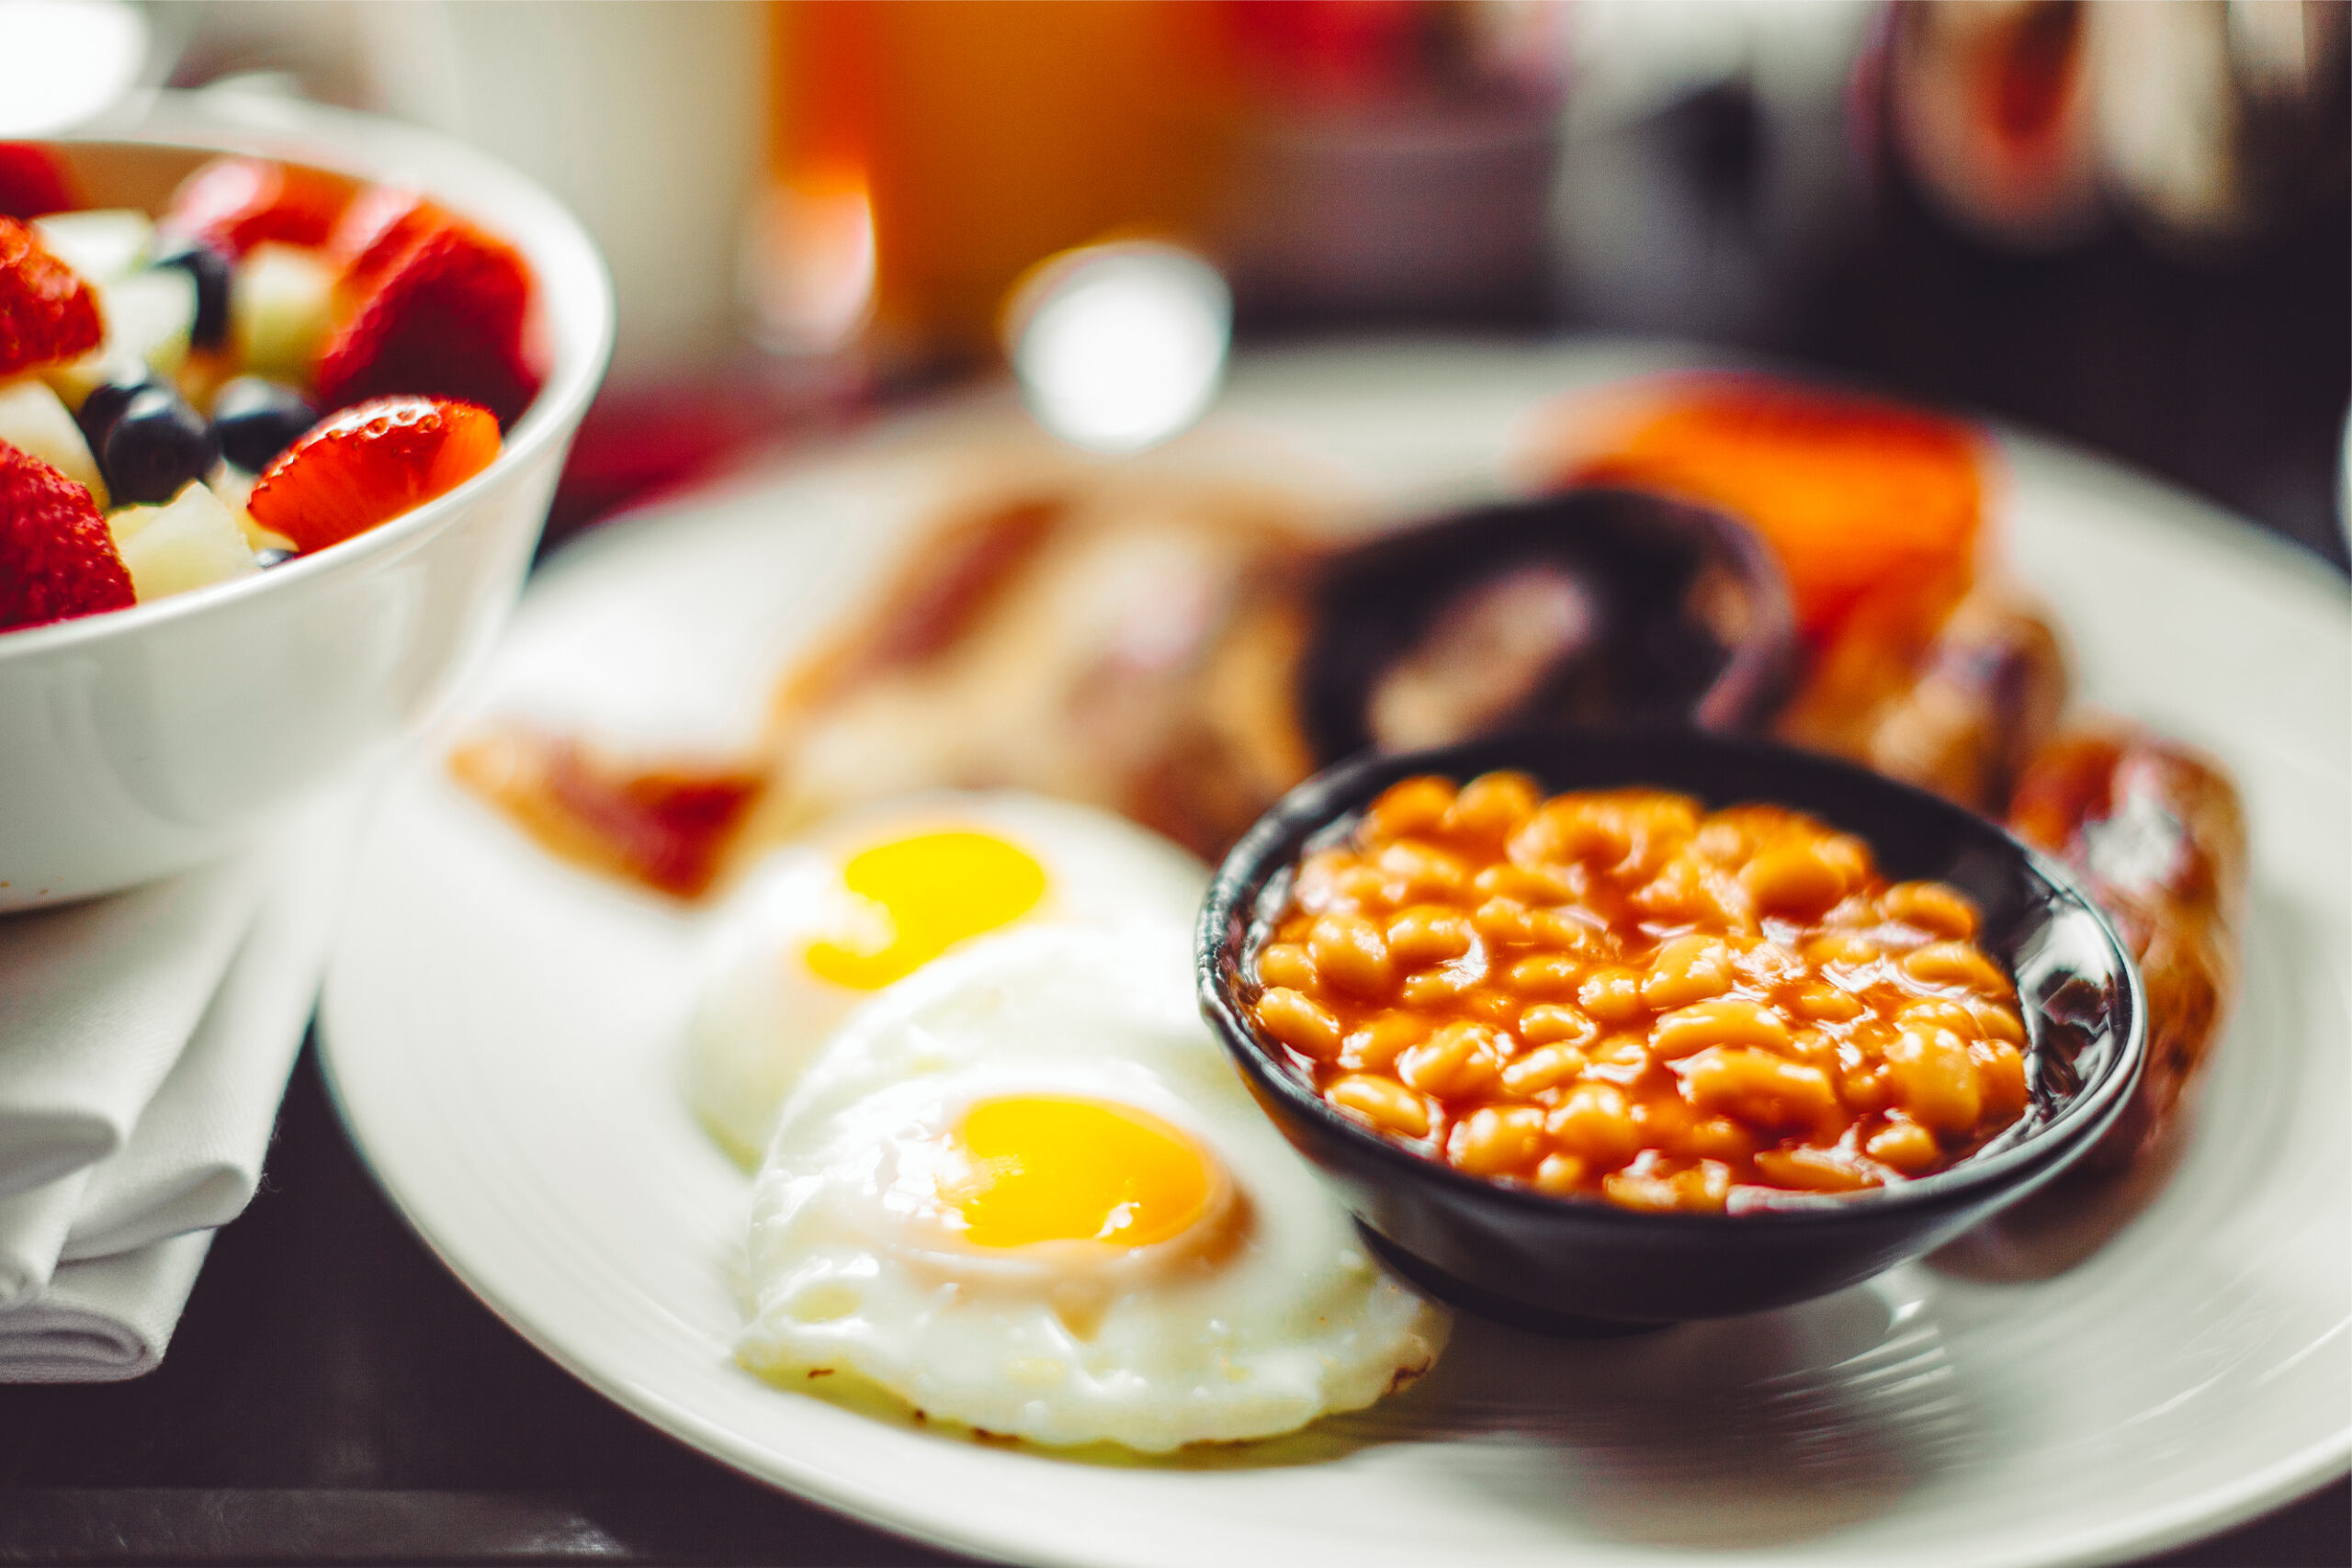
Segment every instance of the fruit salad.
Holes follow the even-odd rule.
[[[418,193],[294,164],[243,156],[215,158],[184,179],[159,217],[132,209],[90,209],[77,198],[69,166],[39,144],[0,144],[0,633],[119,608],[245,576],[359,535],[459,485],[495,459],[503,431],[529,406],[543,379],[526,342],[533,278],[514,248]]]

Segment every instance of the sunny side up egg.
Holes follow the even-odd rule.
[[[755,1192],[748,1259],[756,1306],[737,1348],[744,1366],[786,1387],[829,1390],[860,1378],[934,1418],[1054,1446],[1111,1441],[1145,1451],[1271,1436],[1372,1402],[1425,1371],[1442,1346],[1446,1321],[1368,1258],[1348,1218],[1257,1107],[1200,1019],[1191,980],[1188,927],[1151,932],[1042,927],[981,940],[928,967],[855,1015],[813,1066],[785,1109]]]
[[[1207,870],[1181,848],[1096,808],[1012,792],[941,793],[907,797],[837,818],[771,855],[716,915],[706,981],[686,1036],[685,1095],[700,1121],[741,1164],[757,1166],[784,1097],[827,1037],[860,1003],[963,942],[1017,923],[1073,922],[1105,929],[1190,923],[1206,889]]]

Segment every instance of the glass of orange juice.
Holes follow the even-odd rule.
[[[808,351],[861,342],[884,363],[986,353],[1008,288],[1041,257],[1114,234],[1196,241],[1213,222],[1236,105],[1227,7],[1178,0],[961,0],[956,4],[892,4],[886,0],[774,0],[769,194],[754,236],[752,296],[760,329],[775,346]]]

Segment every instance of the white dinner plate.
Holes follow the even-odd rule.
[[[1126,1463],[982,1444],[761,1383],[731,1360],[749,1182],[696,1130],[675,1087],[675,1054],[692,985],[693,919],[550,860],[449,784],[435,753],[391,789],[370,840],[324,998],[325,1064],[359,1146],[410,1221],[467,1284],[550,1357],[641,1417],[735,1468],[880,1525],[968,1551],[1040,1562],[1121,1565],[1534,1563],[2054,1564],[2120,1559],[2224,1528],[2328,1479],[2352,1456],[2352,1075],[2346,1074],[2352,623],[2346,590],[2313,564],[2181,493],[2041,441],[2009,436],[2004,519],[2014,560],[2063,609],[2086,701],[2147,719],[2225,758],[2247,795],[2255,848],[2246,986],[2193,1131],[2172,1168],[2053,1202],[1842,1295],[1773,1314],[1592,1344],[1551,1343],[1464,1319],[1438,1371],[1405,1395],[1284,1440]],[[637,745],[723,744],[752,730],[778,662],[839,609],[942,483],[942,441],[1011,419],[1002,399],[982,398],[889,426],[850,449],[601,532],[564,552],[531,589],[474,709],[548,717]],[[1657,358],[1618,349],[1436,344],[1286,352],[1240,363],[1207,438],[1286,442],[1406,504],[1493,488],[1523,416],[1546,396]]]

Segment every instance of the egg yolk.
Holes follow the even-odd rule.
[[[966,829],[922,834],[874,846],[852,857],[843,869],[843,885],[855,902],[854,930],[838,931],[810,942],[803,957],[808,970],[825,980],[856,989],[878,989],[912,972],[957,942],[1008,924],[1035,907],[1047,886],[1045,871],[1032,856],[1001,838]]]
[[[941,1201],[962,1220],[965,1237],[977,1245],[1002,1248],[1052,1240],[1094,1240],[1133,1249],[1176,1236],[1203,1216],[1214,1190],[1209,1158],[1190,1138],[1158,1118],[1134,1108],[1074,1098],[1016,1097],[981,1101],[970,1109],[953,1135],[963,1156],[961,1175],[939,1185]]]

